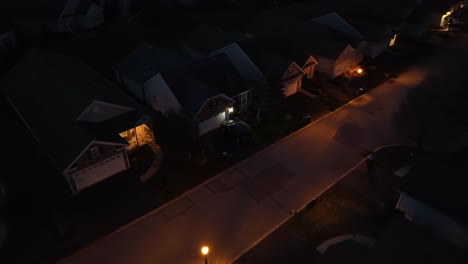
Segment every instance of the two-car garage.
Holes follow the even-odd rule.
[[[71,180],[77,192],[78,192],[109,177],[114,175],[129,168],[127,160],[126,153],[123,151],[115,155],[92,165],[76,172],[72,172],[71,176]]]

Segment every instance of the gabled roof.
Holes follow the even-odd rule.
[[[359,15],[354,14],[346,10],[339,15],[344,19],[358,31],[363,35],[366,41],[389,41],[390,35],[393,31],[392,26],[389,24],[382,21],[383,20],[376,19],[365,14]]]
[[[185,74],[180,72],[176,70],[163,74],[164,79],[166,80],[175,96],[182,107],[184,112],[186,112],[190,117],[195,118],[197,114],[200,110],[204,103],[209,99],[222,94],[216,89],[190,75]]]
[[[121,144],[122,140],[114,136],[121,131],[111,131],[101,130],[97,133],[88,127],[97,125],[91,125],[77,119],[95,100],[118,106],[129,108],[127,112],[138,111],[132,120],[126,119],[126,123],[118,117],[114,119],[120,129],[131,128],[139,117],[141,109],[137,102],[132,99],[122,91],[79,60],[55,53],[34,51],[23,57],[7,74],[1,83],[6,96],[13,107],[29,129],[32,134],[60,171],[64,171],[92,141],[105,139],[112,143]]]
[[[317,22],[317,23],[326,25],[344,34],[348,37],[354,39],[364,39],[364,36],[350,24],[340,16],[336,13],[332,13],[311,19],[311,21]]]
[[[269,38],[280,43],[272,43],[273,46],[276,45],[283,47],[291,45],[296,45],[308,52],[311,55],[320,55],[327,58],[336,59],[342,53],[349,43],[340,33],[327,26],[313,22],[306,22],[300,21],[293,17],[276,10],[262,12],[247,26],[246,30],[257,35],[262,38]]]
[[[290,59],[288,59],[280,55],[274,53],[262,47],[262,45],[257,42],[253,39],[249,39],[239,43],[240,46],[268,80],[281,78],[287,70],[294,62]]]
[[[468,174],[467,168],[463,168],[464,164],[457,162],[452,162],[448,160],[429,153],[417,153],[415,163],[408,175],[403,178],[401,186],[401,191],[428,206],[463,224],[468,225],[468,201],[467,197],[468,181],[465,179]]]
[[[140,84],[143,84],[158,74],[172,69],[191,61],[191,56],[182,52],[167,48],[154,46],[149,44],[145,44],[133,51],[117,65],[114,68],[119,71],[124,73],[132,79]]]
[[[180,72],[185,71],[186,73],[218,90],[222,93],[230,97],[238,95],[249,90],[249,88],[241,77],[238,71],[237,71],[229,60],[226,54],[220,54],[218,55],[211,55],[199,60],[184,66],[177,70]]]
[[[244,37],[239,34],[234,33],[212,25],[202,24],[194,31],[186,35],[183,41],[183,43],[196,50],[207,54],[220,49],[244,39]]]

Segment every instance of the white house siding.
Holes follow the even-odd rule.
[[[199,136],[200,136],[209,132],[215,129],[219,128],[226,119],[226,117],[225,112],[222,112],[217,115],[211,118],[198,123],[198,132]]]
[[[284,96],[290,96],[298,92],[301,88],[301,79],[297,79],[290,82],[289,82],[283,84],[284,87],[283,92]]]
[[[127,157],[125,152],[123,151],[115,155],[99,162],[90,166],[79,171],[73,172],[71,175],[71,179],[73,183],[75,191],[78,192],[82,190],[108,178],[116,174],[129,168]]]
[[[345,73],[347,71],[357,66],[359,62],[358,61],[358,56],[356,50],[352,48],[352,47],[348,45],[339,57],[337,58],[333,75],[332,77],[336,77],[341,75]]]
[[[172,92],[170,88],[164,80],[161,75],[158,75],[153,78],[145,83],[144,86],[145,96],[146,96],[145,100],[147,104],[157,111],[161,111],[163,114],[167,114],[167,113],[172,111],[179,112],[182,108],[175,96]]]
[[[461,224],[448,217],[441,213],[403,193],[401,193],[397,207],[400,211],[404,212],[408,219],[420,225],[428,228],[436,234],[452,243],[457,247],[464,250],[468,249],[468,227]]]

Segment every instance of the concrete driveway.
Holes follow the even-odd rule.
[[[166,205],[139,219],[108,236],[95,242],[59,263],[66,264],[104,263],[123,264],[137,264],[171,263],[183,264],[203,263],[203,259],[199,252],[201,245],[207,244],[211,247],[209,263],[230,263],[236,259],[277,227],[290,218],[292,210],[299,210],[333,184],[364,158],[363,153],[388,144],[408,143],[398,135],[392,124],[392,115],[407,91],[421,83],[426,77],[440,71],[450,71],[450,67],[456,67],[453,62],[458,61],[463,46],[468,44],[467,38],[463,37],[420,64],[416,65],[401,75],[392,83],[386,83],[351,103],[215,177]]]

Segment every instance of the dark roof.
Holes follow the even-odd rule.
[[[271,10],[260,13],[247,27],[246,30],[259,36],[264,39],[268,38],[272,41],[279,42],[270,44],[273,46],[277,45],[283,47],[290,45],[296,45],[307,52],[311,55],[315,54],[334,59],[338,57],[349,43],[342,34],[325,25],[313,22],[308,22],[300,21],[293,17],[276,10]]]
[[[468,188],[468,182],[466,178],[468,174],[467,168],[462,168],[463,163],[455,162],[434,155],[429,153],[422,153],[417,155],[414,166],[407,176],[403,178],[401,185],[401,191],[432,208],[433,208],[461,223],[468,225],[468,201],[466,191]]]
[[[351,18],[362,19],[366,20],[370,23],[374,23],[381,26],[384,25],[388,25],[393,27],[397,27],[404,23],[414,9],[417,5],[416,1],[410,0],[394,0],[390,1],[364,1],[357,3],[342,10],[342,14],[346,14],[347,18]]]
[[[140,84],[144,84],[144,83],[158,74],[172,69],[191,61],[191,57],[183,52],[167,48],[154,46],[148,44],[144,44],[132,52],[115,67],[117,70],[122,72]]]
[[[183,43],[192,48],[198,51],[202,52],[206,54],[210,53],[225,47],[231,44],[236,43],[245,38],[239,34],[234,33],[212,25],[202,24],[194,31],[186,35],[183,40]]]
[[[239,45],[264,75],[268,80],[277,79],[282,77],[293,62],[293,61],[270,51],[261,47],[261,44],[257,42],[253,39],[240,42]]]
[[[457,249],[447,242],[436,236],[429,231],[407,220],[402,216],[395,216],[386,227],[382,233],[378,236],[375,244],[371,249],[369,254],[363,259],[366,261],[358,261],[361,263],[376,264],[374,263],[391,264],[398,263],[402,264],[409,263],[446,263],[457,264],[468,263],[468,259]]]
[[[370,41],[389,41],[390,34],[392,33],[392,29],[390,25],[380,20],[371,17],[365,14],[361,15],[356,15],[345,11],[345,12],[338,14],[364,36],[364,39]]]
[[[172,91],[181,105],[183,109],[183,111],[193,118],[195,117],[205,102],[210,98],[220,95],[220,92],[214,88],[190,75],[180,72],[177,70],[167,73],[163,74],[164,78],[170,86]]]
[[[209,56],[186,65],[182,66],[163,74],[164,79],[166,80],[182,107],[191,117],[195,117],[203,104],[209,99],[215,96],[222,94],[232,97],[249,90],[248,86],[245,84],[239,74],[229,61],[225,54],[218,54],[220,55]]]
[[[220,54],[218,55],[209,56],[182,67],[177,71],[185,71],[192,76],[218,90],[222,93],[230,97],[235,96],[241,93],[248,91],[250,88],[246,85],[238,72],[234,67],[225,54]]]
[[[55,53],[33,51],[21,59],[5,77],[2,81],[2,86],[9,101],[24,121],[40,145],[50,157],[60,171],[66,169],[71,163],[91,141],[104,138],[108,138],[116,143],[121,143],[121,140],[107,134],[102,130],[97,133],[83,122],[76,120],[90,104],[97,101],[123,106],[136,110],[141,110],[140,106],[126,94],[86,65],[76,59]],[[119,123],[119,127],[132,127],[134,123],[125,123]],[[107,131],[113,134],[123,131]]]

